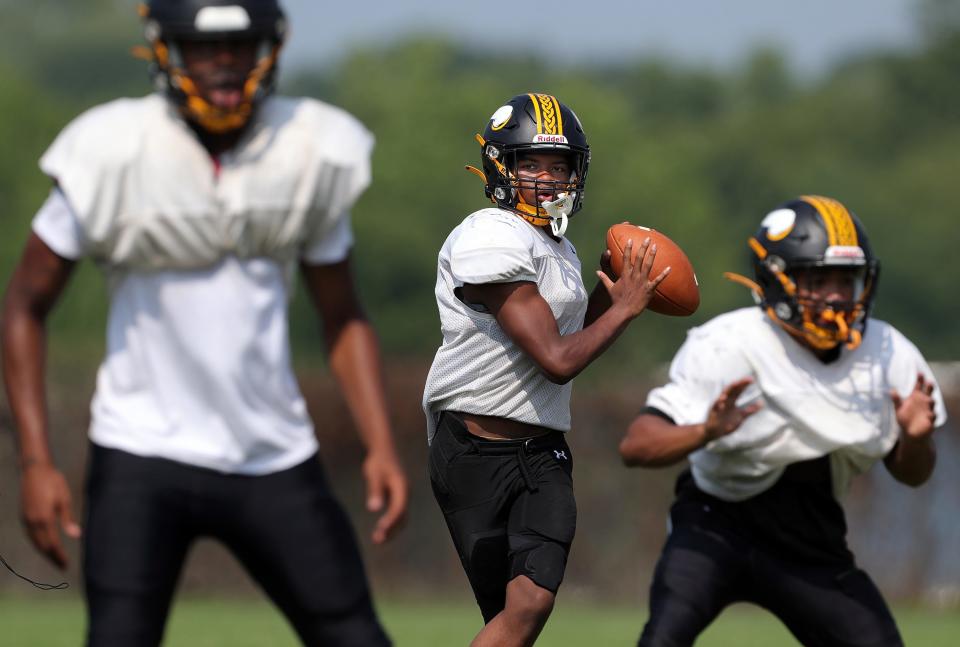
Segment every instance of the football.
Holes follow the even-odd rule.
[[[684,251],[668,237],[659,231],[645,227],[628,223],[620,223],[609,228],[606,237],[607,248],[611,251],[610,264],[617,278],[621,273],[623,262],[623,250],[628,240],[632,239],[635,254],[647,236],[657,247],[657,254],[650,274],[651,278],[655,277],[667,266],[671,266],[671,272],[658,287],[648,307],[651,311],[670,316],[689,316],[697,310],[700,300],[699,287],[693,267]]]

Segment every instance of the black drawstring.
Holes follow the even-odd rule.
[[[68,588],[70,586],[66,581],[56,585],[37,582],[20,574],[12,568],[6,560],[0,554],[0,563],[16,576],[21,579],[28,582],[35,587],[41,590],[60,590]]]

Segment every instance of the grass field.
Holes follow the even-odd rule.
[[[179,600],[173,612],[167,633],[166,647],[296,647],[298,643],[284,621],[268,603],[253,599],[187,599]],[[82,607],[77,597],[46,594],[42,596],[0,598],[0,644],[18,647],[75,647],[82,643],[83,621]],[[479,626],[479,614],[472,607],[391,601],[380,605],[382,617],[397,647],[455,647],[467,645]],[[634,645],[644,618],[641,609],[573,605],[559,604],[538,644],[543,647],[598,647]],[[751,607],[739,605],[728,610],[698,641],[697,647],[795,647],[796,643],[773,616]],[[960,644],[960,613],[898,608],[896,615],[908,647],[955,647]]]

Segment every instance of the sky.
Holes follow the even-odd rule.
[[[836,61],[865,50],[909,48],[918,38],[914,16],[917,0],[676,0],[564,0],[548,3],[477,0],[413,0],[379,1],[281,0],[290,18],[292,32],[285,56],[290,66],[331,65],[352,45],[389,44],[411,33],[443,34],[476,48],[518,49],[532,51],[560,63],[583,61],[620,61],[654,54],[686,64],[730,68],[760,46],[773,46],[785,52],[789,66],[802,75],[815,75],[828,69]]]

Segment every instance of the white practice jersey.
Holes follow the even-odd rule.
[[[110,293],[106,356],[100,368],[92,408],[91,439],[100,445],[141,455],[161,457],[229,473],[262,474],[281,470],[303,461],[318,450],[313,427],[290,365],[287,311],[290,290],[289,279],[298,259],[314,265],[345,260],[353,243],[348,210],[369,182],[372,136],[347,113],[315,100],[271,97],[262,104],[247,135],[216,164],[166,99],[153,95],[140,99],[121,99],[90,110],[68,125],[43,157],[40,165],[58,186],[34,220],[33,231],[56,253],[68,259],[91,258],[107,272]]]
[[[533,360],[510,339],[491,314],[466,304],[458,296],[462,285],[524,281],[535,282],[541,295],[549,304],[562,336],[582,329],[588,298],[581,276],[581,265],[573,246],[566,238],[554,239],[545,231],[528,223],[513,213],[495,208],[486,208],[471,214],[448,237],[439,253],[436,291],[443,341],[436,355],[426,382],[423,405],[427,420],[428,442],[432,441],[438,412],[448,410],[500,417],[564,431],[570,430],[570,397],[572,382],[562,385],[550,382]]]
[[[851,479],[887,455],[897,442],[900,433],[889,392],[892,388],[905,397],[913,390],[919,372],[935,384],[933,373],[916,347],[892,326],[882,320],[870,319],[861,345],[853,351],[844,349],[837,360],[825,364],[767,317],[757,306],[726,313],[691,331],[671,364],[669,383],[650,392],[646,403],[668,415],[679,425],[703,423],[710,407],[726,385],[748,376],[754,380],[737,401],[740,406],[759,401],[764,405],[733,433],[713,441],[689,456],[695,483],[705,492],[729,501],[745,500],[773,486],[788,464],[830,455],[834,493],[839,498],[846,491]],[[947,419],[940,391],[935,389],[937,427]]]

